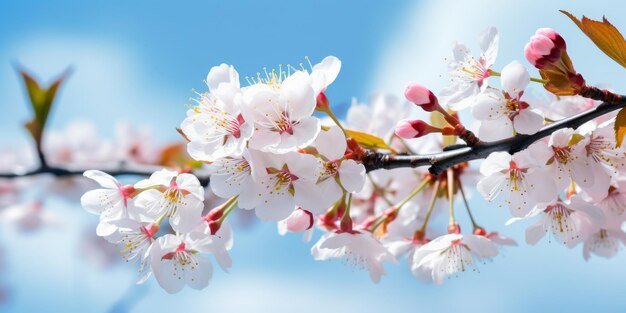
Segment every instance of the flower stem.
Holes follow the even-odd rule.
[[[430,182],[431,178],[430,174],[429,176],[422,181],[419,186],[415,188],[412,192],[399,203],[394,206],[393,206],[395,211],[399,210],[403,206],[415,196]]]
[[[350,216],[350,211],[352,195],[353,194],[349,193],[347,199],[346,207],[343,213],[340,223],[340,229],[341,231],[352,232],[353,228],[352,227],[352,220]]]
[[[217,223],[221,225],[221,224],[231,212],[238,202],[238,196],[236,196],[228,200],[229,202],[232,201],[231,203],[227,204],[227,206],[222,215],[217,221]]]
[[[453,171],[450,167],[447,171],[447,190],[449,201],[449,214],[450,216],[449,225],[453,226],[456,224],[454,214],[454,202],[453,198],[454,194],[454,173]]]
[[[323,110],[323,113],[324,111],[342,131],[343,132],[345,137],[347,138],[348,136],[346,132],[346,131],[341,123],[335,115],[333,111],[329,107]]]
[[[417,187],[406,197],[400,202],[392,207],[394,211],[395,214],[409,201],[414,197],[422,190],[423,190],[431,179],[431,176],[429,176],[423,180],[418,187]],[[371,227],[371,232],[374,232],[381,225],[387,220],[387,216],[383,215],[381,216],[380,216],[376,219],[376,223]]]
[[[393,203],[385,196],[384,191],[384,190],[375,183],[372,177],[370,172],[367,172],[366,174],[370,181],[373,187],[375,192],[383,199],[388,206],[393,206]]]
[[[460,179],[458,183],[458,184],[461,195],[469,217],[471,222],[474,229],[478,227],[478,226],[475,221],[469,206],[464,190],[460,181]]]
[[[426,228],[433,210],[434,206],[436,202],[438,190],[439,190],[440,184],[441,181],[437,179],[434,187],[433,194],[430,200],[426,216],[422,225],[420,229],[418,229],[418,232],[425,233]]]

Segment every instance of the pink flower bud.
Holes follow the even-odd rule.
[[[566,44],[564,39],[554,30],[550,28],[541,28],[536,31],[536,34],[544,35],[545,36],[552,40],[557,48],[562,49],[566,49]]]
[[[401,120],[396,126],[395,133],[398,137],[406,139],[418,138],[431,132],[432,126],[421,120]]]
[[[424,111],[431,112],[437,110],[439,107],[438,99],[436,97],[430,90],[420,85],[413,83],[408,83],[405,89],[405,95],[406,99],[421,107]]]
[[[313,226],[314,222],[313,214],[305,209],[298,208],[287,218],[286,222],[287,230],[295,233],[304,231],[309,229]]]
[[[327,97],[324,93],[323,91],[319,93],[316,98],[316,109],[319,111],[324,111],[328,109],[329,107],[329,101]]]
[[[553,30],[548,28],[541,28],[531,37],[529,42],[526,45],[524,50],[527,60],[536,67],[541,69],[550,66],[550,64],[559,60],[562,52],[566,50],[566,45],[564,39],[557,33]]]

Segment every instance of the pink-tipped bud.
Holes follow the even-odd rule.
[[[401,138],[408,139],[417,138],[426,135],[432,131],[433,127],[421,120],[401,120],[396,126],[395,130],[395,134]]]
[[[550,64],[559,60],[562,52],[566,50],[566,45],[564,39],[557,33],[553,30],[548,28],[541,28],[536,31],[535,35],[532,36],[526,45],[524,50],[527,60],[536,67],[542,69],[550,66]]]
[[[438,101],[437,97],[428,89],[420,85],[413,83],[408,83],[405,89],[405,95],[406,99],[419,106],[424,110],[428,112],[431,112],[436,110],[440,107]]]
[[[286,227],[288,231],[296,233],[304,231],[309,229],[313,226],[314,222],[314,218],[312,213],[303,209],[299,208],[294,210],[290,216],[286,220]]]
[[[316,110],[321,111],[326,111],[329,107],[329,101],[327,97],[324,93],[323,91],[319,93],[316,98]]]
[[[554,29],[548,28],[541,28],[536,31],[536,34],[544,35],[553,41],[557,48],[562,49],[566,49],[566,45],[565,41]]]

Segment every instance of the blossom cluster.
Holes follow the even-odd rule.
[[[164,289],[172,294],[187,285],[197,289],[206,287],[213,268],[206,255],[212,255],[224,271],[232,265],[228,252],[234,243],[227,217],[236,208],[253,211],[261,221],[276,223],[279,234],[302,233],[307,243],[317,229],[324,233],[311,249],[314,260],[342,259],[347,264],[367,270],[375,283],[385,274],[384,264],[405,256],[415,278],[441,284],[446,277],[477,268],[477,263],[496,257],[504,246],[514,246],[518,243],[478,224],[467,199],[473,185],[487,201],[496,201],[508,208],[512,216],[507,224],[523,220],[536,220],[526,231],[526,243],[535,244],[546,234],[570,248],[582,243],[586,260],[591,254],[612,257],[626,237],[622,229],[626,199],[624,170],[625,150],[616,146],[613,130],[615,119],[606,114],[575,129],[564,128],[516,153],[494,152],[476,169],[465,162],[447,168],[441,173],[407,167],[366,173],[365,158],[373,153],[422,155],[434,153],[455,145],[458,137],[470,146],[536,133],[556,120],[596,107],[599,103],[578,95],[587,86],[568,58],[564,39],[552,29],[539,29],[524,49],[528,61],[540,70],[541,78],[533,78],[522,62],[512,61],[499,72],[493,70],[498,51],[499,32],[491,26],[480,35],[481,55],[476,59],[465,45],[454,44],[450,75],[452,83],[437,95],[419,84],[409,83],[404,91],[407,102],[390,95],[376,94],[368,105],[353,101],[343,122],[334,115],[325,92],[338,76],[342,62],[331,55],[308,69],[286,65],[245,78],[245,87],[233,65],[223,64],[211,68],[206,78],[207,92],[198,93],[179,129],[187,142],[187,152],[209,175],[207,190],[226,200],[215,208],[204,203],[204,188],[190,168],[163,169],[132,185],[125,185],[102,171],[91,170],[84,173],[103,187],[86,193],[81,200],[85,209],[100,216],[96,234],[120,246],[126,260],[139,260],[140,283],[152,274]],[[459,202],[469,218],[471,232],[463,232],[457,218]],[[468,109],[479,123],[473,128],[462,124],[458,112]],[[534,97],[532,83],[540,84],[551,93],[544,97]],[[442,227],[435,218],[447,214],[449,222]],[[427,113],[429,122],[414,116]],[[320,118],[315,112],[325,113],[329,118]]]

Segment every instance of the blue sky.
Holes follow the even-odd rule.
[[[150,127],[162,141],[178,138],[173,128],[182,120],[192,87],[202,91],[202,82],[209,68],[222,62],[235,64],[242,76],[253,75],[264,66],[304,62],[304,55],[315,61],[331,54],[343,59],[342,73],[327,93],[333,104],[343,110],[353,96],[365,100],[373,90],[399,94],[407,80],[417,80],[437,90],[445,86],[445,59],[454,40],[464,41],[476,52],[478,32],[491,25],[500,28],[502,45],[496,69],[515,59],[523,61],[522,47],[537,27],[553,27],[564,35],[577,69],[592,83],[607,83],[617,90],[626,90],[626,72],[602,54],[557,10],[563,8],[598,19],[604,14],[620,29],[626,29],[626,24],[619,19],[626,13],[626,7],[617,1],[597,1],[585,3],[528,1],[395,1],[382,6],[380,2],[286,1],[181,1],[168,6],[145,1],[5,1],[0,3],[0,113],[0,148],[19,147],[29,143],[21,124],[28,116],[24,95],[12,65],[18,63],[47,81],[71,65],[74,69],[54,110],[50,127],[59,129],[72,119],[92,119],[105,136],[112,134],[114,122],[123,120]],[[209,287],[202,291],[186,290],[174,296],[165,294],[152,280],[144,287],[134,287],[134,265],[97,268],[79,252],[81,238],[94,227],[96,217],[86,214],[76,202],[48,199],[49,207],[65,220],[63,227],[25,235],[3,226],[0,230],[0,244],[5,259],[0,279],[10,286],[11,301],[2,308],[12,312],[51,311],[76,312],[134,308],[137,312],[171,310],[230,312],[252,311],[315,312],[322,308],[367,312],[384,310],[438,312],[625,311],[622,292],[626,276],[624,251],[611,261],[597,258],[585,263],[579,247],[573,250],[545,241],[531,248],[523,242],[524,224],[504,226],[508,213],[475,197],[472,202],[480,223],[517,239],[521,247],[510,248],[490,263],[480,266],[480,271],[447,280],[441,288],[414,280],[403,261],[399,266],[387,266],[388,273],[378,285],[370,282],[367,274],[336,262],[314,262],[309,254],[310,244],[301,244],[299,236],[278,237],[273,224],[261,224],[237,231],[232,256],[235,264],[228,275],[217,270]]]

